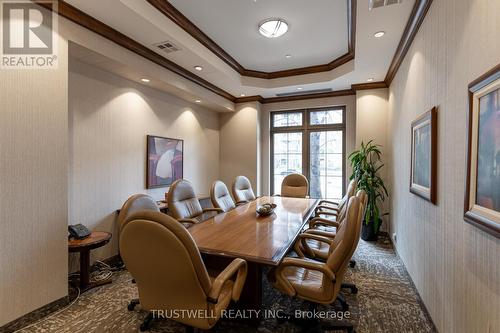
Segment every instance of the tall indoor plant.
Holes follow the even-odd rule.
[[[384,166],[381,162],[381,158],[380,145],[374,144],[372,140],[365,144],[362,141],[360,149],[353,152],[349,155],[349,158],[353,172],[350,179],[358,179],[357,189],[366,191],[368,197],[368,201],[363,223],[362,228],[362,233],[361,237],[365,240],[376,240],[382,223],[382,216],[386,214],[380,214],[379,204],[383,202],[388,195],[388,193],[383,181],[377,172]]]

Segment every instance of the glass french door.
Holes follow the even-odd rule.
[[[343,178],[344,172],[343,167],[344,163],[343,158],[343,130],[331,130],[327,131],[313,131],[309,133],[309,168],[310,198],[339,199],[342,197],[343,189]]]
[[[303,173],[303,132],[285,132],[283,133],[275,133],[273,136],[273,166],[274,164],[273,173],[273,183],[276,189],[280,189],[282,181],[286,175],[293,173]]]
[[[332,108],[313,109],[271,112],[271,194],[280,193],[282,181],[286,175],[293,173],[302,173],[308,178],[310,185],[310,198],[339,199],[343,196],[345,170],[345,107],[330,107]]]

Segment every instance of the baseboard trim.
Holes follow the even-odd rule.
[[[43,318],[63,308],[69,304],[69,296],[65,296],[52,302],[35,310],[28,313],[10,322],[0,328],[0,333],[11,333],[30,325]]]
[[[417,301],[423,310],[425,316],[433,326],[435,332],[439,332],[426,306],[421,297],[411,276],[408,272],[406,268],[406,266],[403,260],[399,254],[395,245],[391,237],[388,237],[391,243],[395,253],[399,259],[403,264],[404,270],[410,282],[410,284],[414,291],[417,297]]]

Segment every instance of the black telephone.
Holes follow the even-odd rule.
[[[87,228],[82,224],[78,224],[74,225],[70,225],[68,226],[68,230],[70,237],[77,239],[84,239],[90,235],[91,233],[88,228]]]

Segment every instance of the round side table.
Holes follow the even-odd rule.
[[[81,292],[84,292],[95,287],[110,283],[112,282],[110,278],[102,281],[91,283],[90,280],[90,251],[103,246],[107,244],[112,237],[112,233],[96,231],[91,233],[87,238],[79,240],[77,239],[68,239],[68,252],[80,252],[80,286]]]

